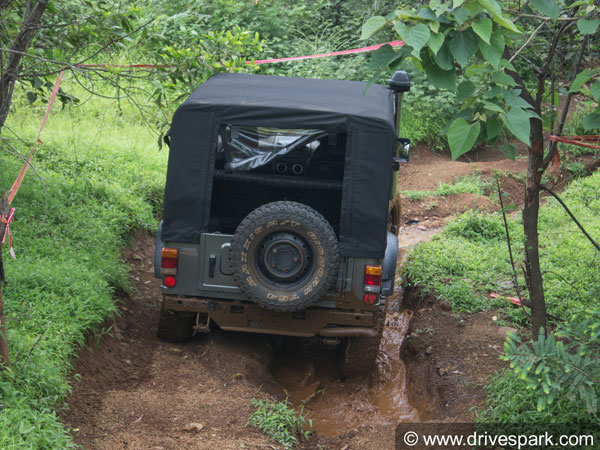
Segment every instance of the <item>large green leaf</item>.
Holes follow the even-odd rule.
[[[530,0],[530,4],[537,10],[543,14],[551,18],[552,22],[556,22],[560,14],[560,8],[556,0]]]
[[[503,96],[507,105],[509,105],[512,107],[516,107],[524,109],[531,109],[534,107],[530,104],[520,96],[521,89],[514,89],[511,91],[503,91]]]
[[[409,29],[407,35],[404,39],[407,44],[413,48],[412,56],[419,58],[419,54],[421,49],[428,41],[430,36],[430,32],[428,27],[423,24],[417,24]]]
[[[455,160],[465,153],[466,153],[472,148],[476,141],[480,131],[480,123],[470,124],[463,118],[457,118],[451,125],[448,132],[448,140],[452,158],[452,160]]]
[[[585,69],[576,76],[569,90],[569,92],[573,93],[579,91],[583,84],[587,82],[590,78],[592,73],[588,70],[590,69]]]
[[[470,15],[468,10],[464,8],[458,8],[453,11],[454,17],[456,22],[460,25],[464,23],[469,19]]]
[[[431,58],[428,52],[425,52],[423,60],[423,67],[429,80],[437,87],[441,89],[455,90],[456,86],[456,72],[454,67],[450,70],[444,70],[437,65]]]
[[[490,40],[492,33],[493,25],[491,20],[487,17],[483,17],[472,22],[472,27],[474,32],[484,41],[488,44],[490,44]]]
[[[375,51],[371,53],[371,58],[369,62],[368,69],[371,72],[382,68],[387,66],[390,62],[396,58],[397,54],[390,45],[386,44]]]
[[[502,128],[500,121],[496,119],[492,118],[491,118],[487,120],[486,125],[486,130],[487,138],[490,140],[500,135]]]
[[[396,32],[398,33],[399,37],[405,40],[408,36],[409,29],[404,23],[400,21],[396,21],[395,26]]]
[[[429,8],[433,10],[436,16],[438,17],[442,14],[447,11],[448,7],[448,5],[442,3],[441,0],[430,0],[429,7]]]
[[[530,124],[528,115],[522,108],[512,107],[504,118],[505,123],[512,134],[525,144],[530,146]]]
[[[474,83],[468,80],[461,82],[457,89],[457,101],[462,102],[472,95],[476,91],[476,87]]]
[[[489,64],[497,70],[499,66],[504,52],[505,44],[504,36],[501,32],[497,30],[492,33],[490,40],[490,44],[480,41],[479,47],[482,54]]]
[[[364,24],[362,28],[362,31],[360,39],[364,40],[369,38],[384,26],[385,26],[387,22],[384,16],[375,16],[368,19]]]
[[[433,52],[436,56],[443,43],[445,38],[443,33],[432,33],[429,38],[428,43],[429,47]]]
[[[450,42],[449,46],[452,53],[461,66],[466,66],[469,60],[477,50],[480,41],[476,34],[470,29],[457,32]]]
[[[594,82],[590,88],[590,93],[592,96],[596,101],[600,101],[600,79]]]
[[[600,24],[600,20],[598,19],[589,20],[585,19],[582,19],[577,22],[577,26],[582,35],[590,35],[596,33],[597,28]]]
[[[598,129],[600,129],[600,112],[595,112],[585,116],[582,122],[583,127],[587,131]]]
[[[482,103],[485,109],[496,112],[503,113],[505,112],[504,109],[495,103],[486,101],[483,101]]]
[[[517,86],[517,84],[511,76],[503,72],[494,72],[491,77],[491,81],[495,82],[495,83],[504,85],[509,86]]]
[[[438,66],[443,70],[454,70],[454,63],[448,40],[446,39],[442,46],[439,50],[437,54],[435,54],[435,61]]]
[[[492,15],[494,21],[503,27],[520,34],[521,32],[511,20],[506,18],[502,14],[502,10],[499,4],[494,0],[476,0],[486,11]]]

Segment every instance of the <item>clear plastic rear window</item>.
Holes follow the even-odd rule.
[[[277,157],[288,154],[298,149],[313,154],[319,146],[319,139],[327,135],[324,130],[310,129],[285,129],[226,125],[221,127],[217,152],[224,152],[224,157],[227,163],[226,168],[230,172],[246,171],[267,165]]]

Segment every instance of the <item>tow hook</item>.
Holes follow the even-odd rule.
[[[197,313],[196,316],[196,325],[192,328],[198,333],[209,333],[210,331],[210,324],[211,320],[209,315],[205,313]]]

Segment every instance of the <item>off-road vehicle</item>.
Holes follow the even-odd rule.
[[[213,322],[224,330],[308,337],[319,335],[330,343],[344,341],[346,358],[343,372],[348,375],[369,369],[374,362],[384,319],[385,298],[393,292],[397,258],[400,213],[395,186],[397,164],[408,161],[409,140],[397,137],[402,94],[411,87],[406,72],[395,72],[388,87],[357,82],[226,73],[215,75],[205,82],[177,109],[165,139],[170,147],[164,203],[164,217],[158,232],[155,258],[156,276],[162,279],[163,302],[158,335],[175,342],[189,339],[194,331],[207,332]]]

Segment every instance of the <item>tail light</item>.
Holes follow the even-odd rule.
[[[163,280],[163,285],[168,288],[174,288],[176,284],[176,280],[175,277],[171,276],[166,276]]]
[[[161,275],[176,275],[178,266],[178,249],[175,249],[163,247],[161,251]]]
[[[364,282],[364,290],[367,292],[379,292],[382,280],[382,265],[365,265]]]

